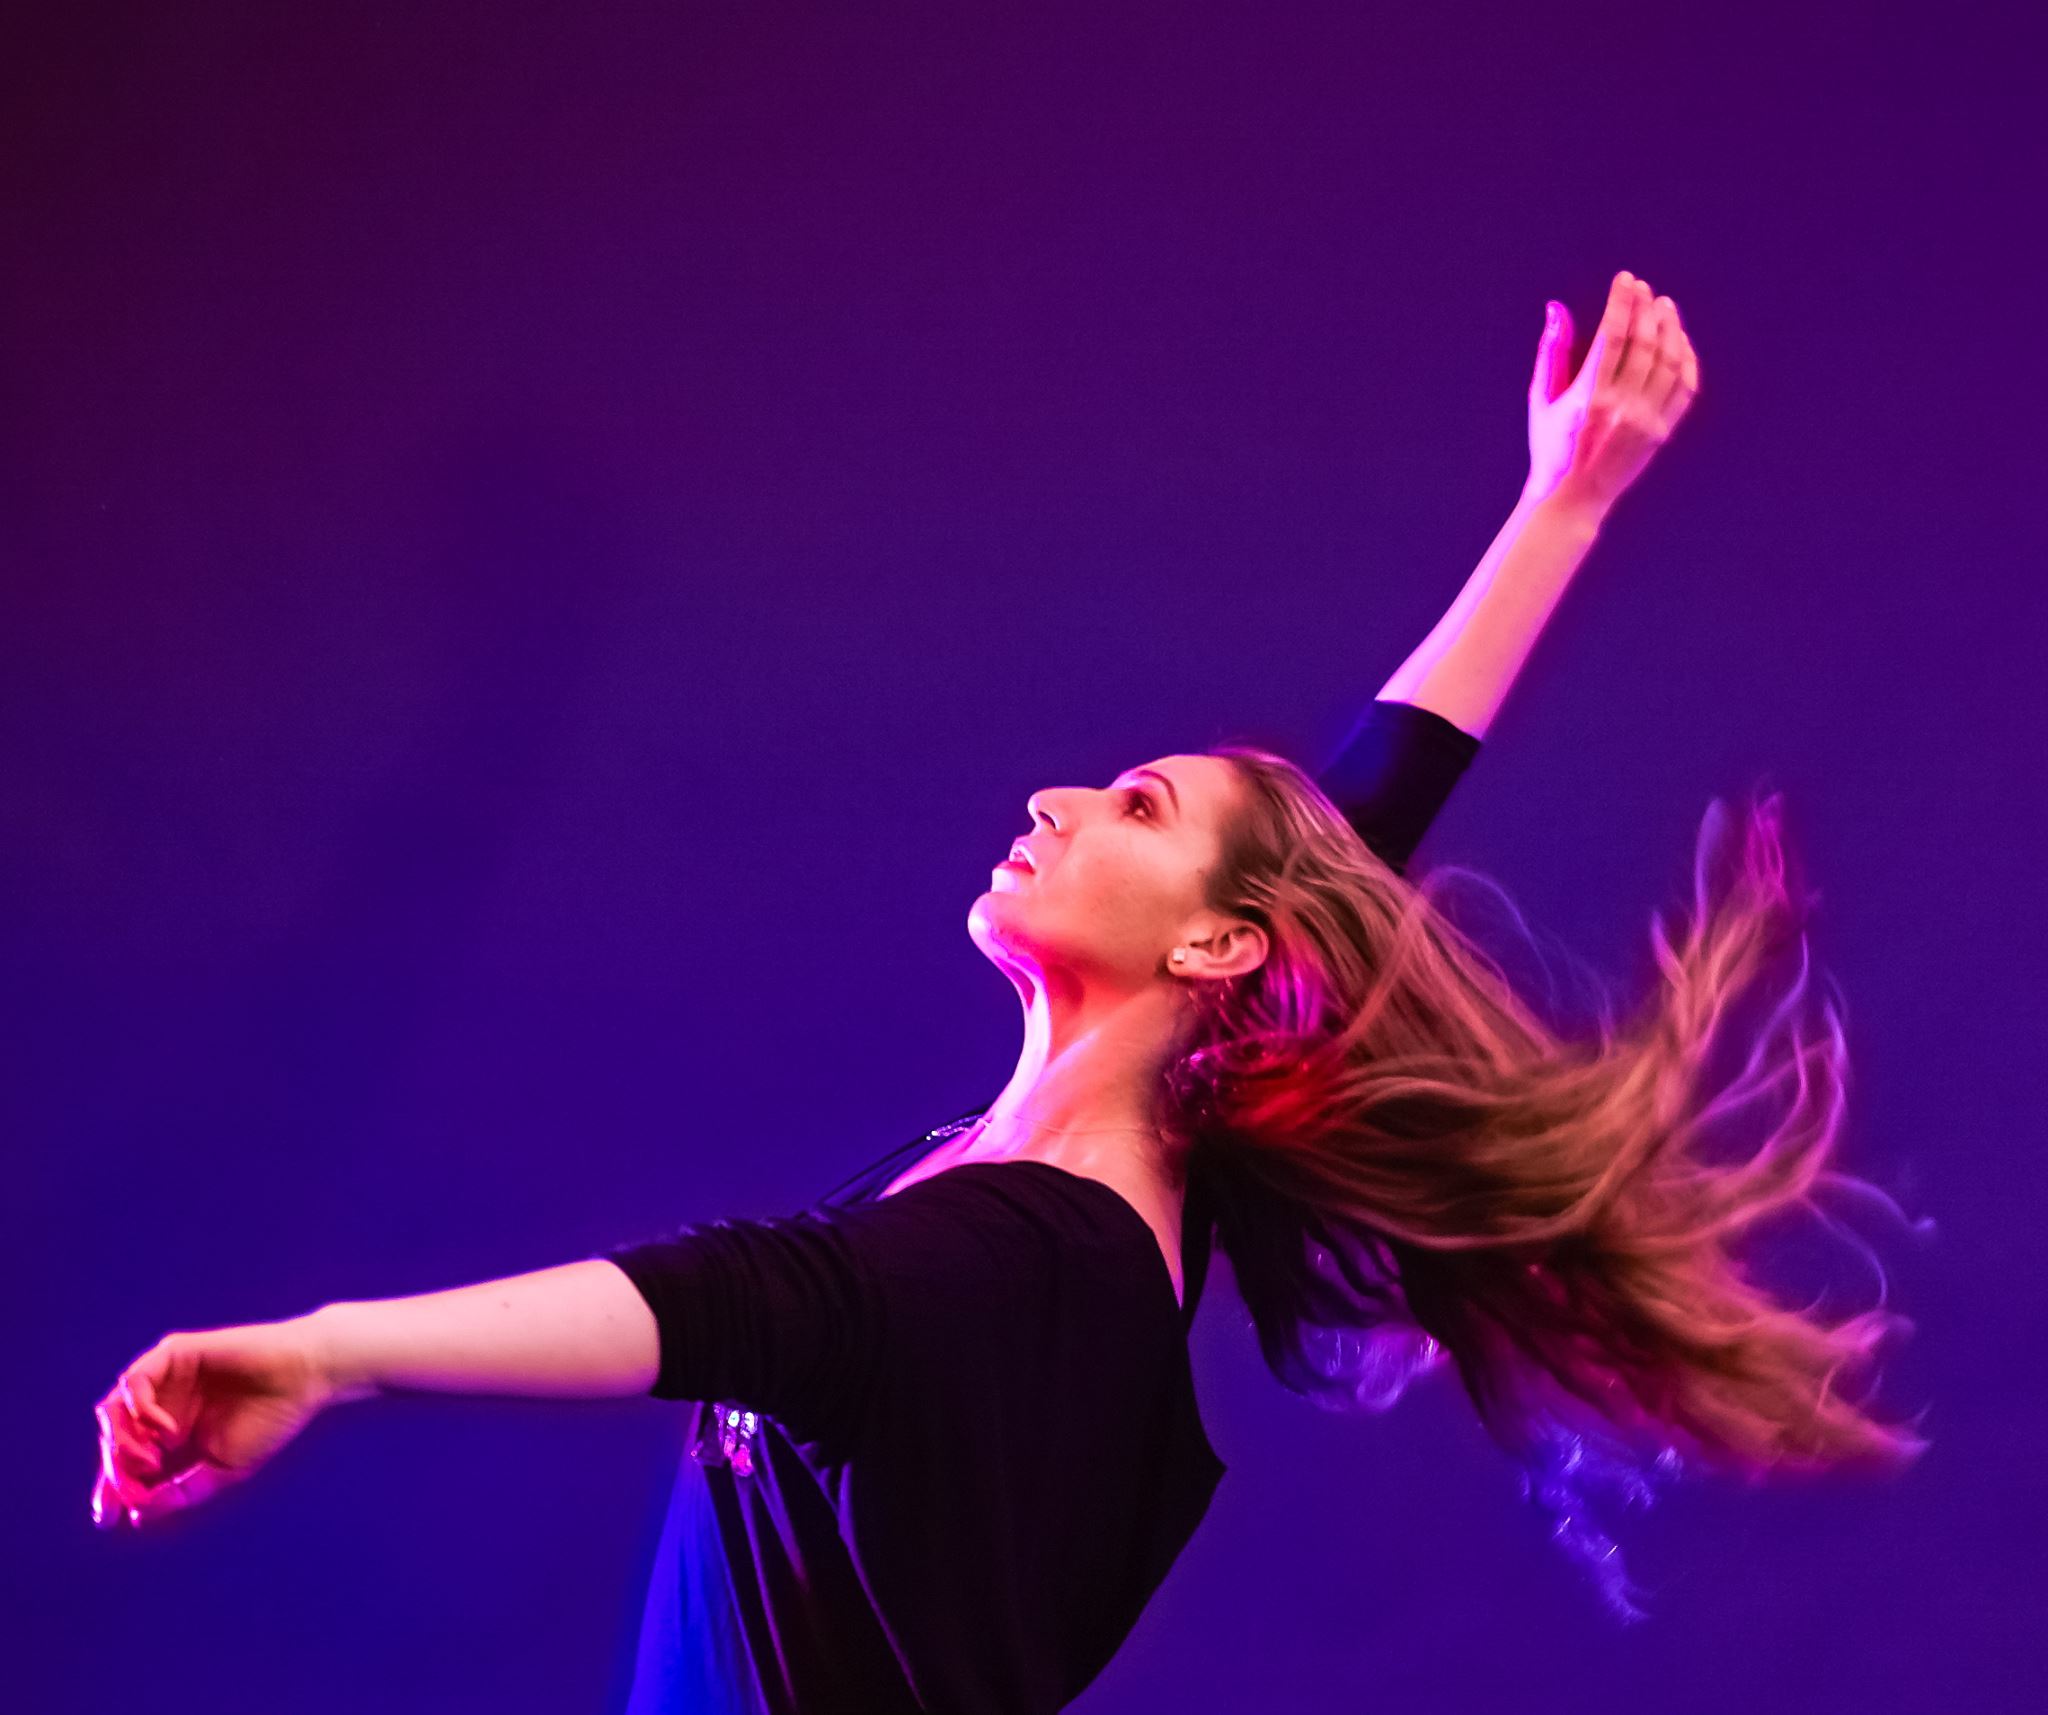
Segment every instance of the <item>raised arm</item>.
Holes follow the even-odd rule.
[[[1521,498],[1448,612],[1378,694],[1431,710],[1475,737],[1483,738],[1549,617],[1609,512],[1684,416],[1700,389],[1698,360],[1669,296],[1653,297],[1648,284],[1624,270],[1615,276],[1602,320],[1577,375],[1570,375],[1571,319],[1565,305],[1551,304],[1528,393],[1530,468]]]
[[[1530,471],[1519,500],[1442,619],[1387,681],[1319,779],[1379,856],[1400,871],[1469,763],[1612,507],[1685,413],[1699,389],[1698,361],[1669,297],[1652,297],[1648,285],[1623,270],[1613,281],[1606,309],[1582,366],[1568,382],[1572,322],[1564,305],[1551,305],[1529,390]]]
[[[1379,691],[1378,698],[1427,709],[1477,740],[1484,736],[1568,584],[1597,538],[1603,514],[1561,494],[1537,498],[1526,489],[1447,611]]]

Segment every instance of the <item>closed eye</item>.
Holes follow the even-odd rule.
[[[1156,819],[1156,810],[1142,789],[1136,788],[1125,788],[1125,796],[1127,801],[1126,814],[1142,807],[1148,817]]]

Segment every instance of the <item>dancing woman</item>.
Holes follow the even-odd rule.
[[[287,1322],[171,1334],[130,1363],[100,1404],[96,1518],[140,1525],[247,1478],[328,1405],[402,1391],[688,1400],[688,1438],[644,1613],[632,1712],[1043,1712],[1069,1704],[1109,1661],[1200,1522],[1224,1470],[1199,1417],[1185,1345],[1213,1244],[1221,1246],[1273,1374],[1323,1404],[1385,1407],[1415,1374],[1444,1362],[1618,1611],[1634,1615],[1613,1545],[1586,1521],[1581,1489],[1597,1475],[1640,1480],[1683,1455],[1742,1473],[1908,1458],[1925,1443],[1851,1404],[1836,1383],[1899,1319],[1870,1311],[1833,1326],[1777,1304],[1745,1278],[1729,1247],[1751,1223],[1809,1198],[1838,1137],[1845,1048],[1833,1008],[1807,1008],[1804,967],[1723,1090],[1708,1088],[1707,1051],[1797,922],[1773,805],[1708,812],[1693,917],[1676,940],[1654,925],[1659,982],[1633,1017],[1572,1040],[1548,1028],[1406,868],[1609,510],[1691,405],[1698,364],[1671,300],[1623,272],[1575,377],[1569,317],[1554,305],[1529,390],[1532,469],[1516,510],[1441,623],[1385,686],[1321,781],[1249,744],[1156,758],[1105,787],[1043,789],[1029,800],[1031,828],[969,912],[970,936],[1019,992],[1025,1036],[1014,1076],[992,1103],[923,1135],[796,1216],[704,1222],[558,1267],[419,1297],[333,1304]],[[1778,1096],[1780,1112],[1752,1157],[1731,1161],[1708,1149],[1715,1127]]]

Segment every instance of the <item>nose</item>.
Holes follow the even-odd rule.
[[[1050,793],[1044,789],[1030,795],[1027,801],[1027,811],[1035,824],[1045,824],[1055,832],[1059,830],[1059,820],[1050,803]]]

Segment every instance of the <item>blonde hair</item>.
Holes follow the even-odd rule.
[[[1732,1246],[1764,1217],[1806,1207],[1822,1183],[1876,1189],[1830,1167],[1841,1126],[1848,1065],[1841,1011],[1831,998],[1816,1007],[1774,795],[1733,814],[1717,799],[1706,812],[1696,852],[1693,915],[1678,938],[1652,917],[1657,985],[1633,1016],[1568,1039],[1520,1000],[1498,964],[1444,911],[1434,877],[1413,885],[1379,859],[1307,774],[1285,758],[1247,743],[1215,747],[1244,787],[1208,892],[1212,908],[1259,923],[1270,946],[1260,967],[1228,982],[1195,984],[1196,1012],[1164,1082],[1167,1115],[1190,1139],[1189,1218],[1226,1253],[1268,1366],[1285,1385],[1329,1407],[1385,1409],[1417,1375],[1449,1359],[1489,1436],[1523,1468],[1523,1489],[1622,1620],[1642,1619],[1615,1543],[1594,1522],[1585,1491],[1605,1484],[1637,1503],[1691,1459],[1756,1480],[1769,1471],[1911,1461],[1929,1443],[1872,1415],[1842,1392],[1841,1379],[1909,1320],[1877,1308],[1830,1323],[1777,1302],[1747,1275]],[[1762,1023],[1736,1035],[1740,1066],[1715,1094],[1707,1065],[1775,953],[1797,938],[1798,974]],[[1722,1130],[1777,1097],[1781,1111],[1745,1160],[1710,1147]]]

